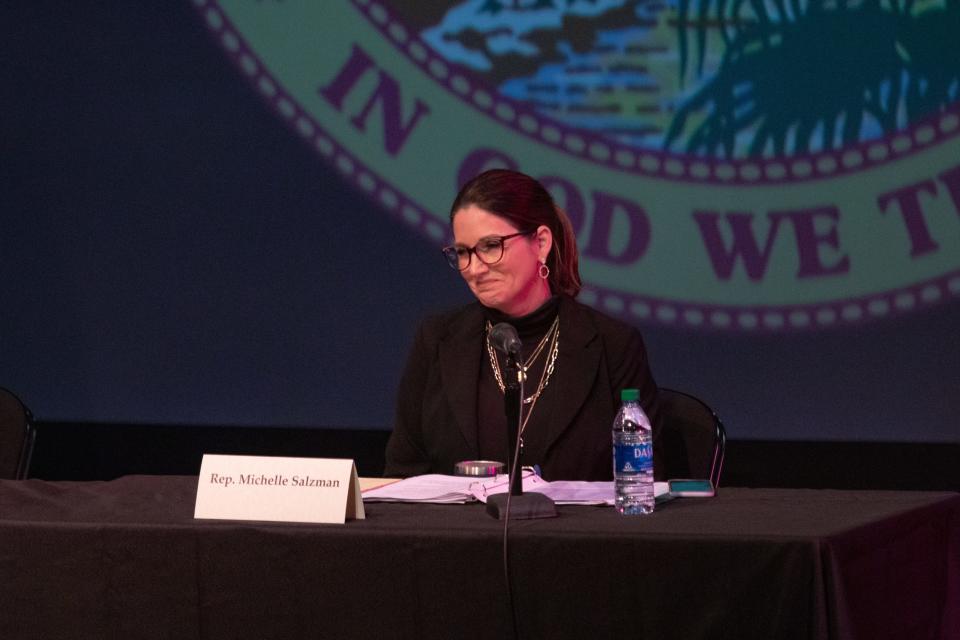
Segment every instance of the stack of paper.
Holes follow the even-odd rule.
[[[428,474],[404,479],[363,491],[363,500],[370,502],[399,502],[445,504],[462,504],[476,501],[485,502],[489,496],[507,492],[508,480],[506,474],[491,478],[483,479],[435,474]],[[539,492],[549,496],[557,505],[614,505],[613,482],[561,481],[548,482],[526,469],[523,478],[523,488],[525,492]],[[656,482],[655,495],[660,502],[669,495],[667,483]]]
[[[427,474],[404,479],[371,489],[363,491],[363,500],[371,502],[402,502],[444,504],[462,504],[475,501],[474,497],[470,491],[469,485],[478,481],[476,478],[469,478],[436,474]]]

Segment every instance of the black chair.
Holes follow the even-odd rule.
[[[0,386],[0,479],[24,479],[28,476],[36,433],[31,412],[14,393]]]
[[[709,479],[714,488],[719,486],[725,451],[726,433],[722,422],[708,404],[691,394],[667,388],[659,388],[660,427],[658,453],[665,459],[665,463],[658,473],[664,479],[688,478],[693,479]]]

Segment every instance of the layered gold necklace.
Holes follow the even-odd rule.
[[[547,354],[545,363],[536,389],[533,394],[523,399],[522,414],[520,432],[522,434],[540,396],[548,384],[554,369],[559,347],[559,313],[549,328],[530,355],[521,364],[520,374],[523,380],[527,380],[527,372],[543,353]],[[490,333],[492,329],[492,322],[486,321],[486,347],[495,379],[502,393],[506,391],[497,355],[490,341]]]

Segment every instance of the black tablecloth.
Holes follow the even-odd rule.
[[[511,628],[503,575],[501,523],[487,516],[482,505],[366,504],[367,519],[340,525],[299,525],[197,521],[192,518],[197,478],[133,476],[107,482],[0,481],[0,638],[510,638]],[[960,638],[960,495],[949,493],[820,491],[729,488],[713,499],[675,499],[648,517],[621,517],[608,507],[560,507],[560,518],[511,523],[510,560],[522,638]]]

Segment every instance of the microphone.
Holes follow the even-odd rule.
[[[493,495],[487,500],[486,510],[489,515],[505,522],[504,538],[506,541],[506,528],[510,518],[523,519],[553,517],[558,516],[553,500],[540,492],[523,493],[522,475],[519,463],[521,443],[521,426],[523,387],[523,377],[520,373],[520,353],[522,345],[514,326],[504,322],[496,325],[490,330],[489,339],[498,351],[507,355],[507,361],[502,381],[504,394],[504,407],[507,426],[507,466],[509,474],[509,489],[506,493]],[[516,380],[512,379],[516,372]]]
[[[502,353],[511,356],[518,356],[520,352],[522,345],[515,328],[511,325],[505,322],[501,322],[494,326],[490,333],[490,338],[495,348]]]

